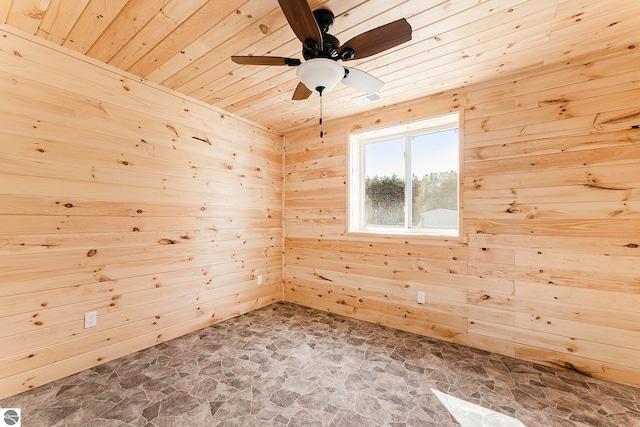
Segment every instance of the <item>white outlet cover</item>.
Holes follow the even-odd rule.
[[[263,277],[262,275],[258,275],[257,278],[257,283],[258,285],[262,285],[263,283]]]
[[[91,311],[93,312],[89,312],[85,313],[85,328],[89,328],[94,327],[97,325],[97,312],[95,311]]]
[[[424,304],[425,302],[426,296],[425,292],[421,291],[418,291],[418,293],[417,302],[420,304]]]

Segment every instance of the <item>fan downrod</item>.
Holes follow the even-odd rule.
[[[322,34],[327,34],[334,24],[335,18],[334,14],[330,10],[324,9],[318,9],[312,12]]]

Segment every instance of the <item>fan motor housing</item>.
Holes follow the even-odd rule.
[[[318,9],[312,12],[322,34],[323,40],[323,46],[318,46],[316,42],[312,40],[307,40],[303,45],[303,49],[302,53],[305,60],[316,58],[326,58],[336,60],[340,59],[337,50],[340,46],[339,40],[328,32],[332,27],[335,20],[335,16],[330,10],[324,9]]]

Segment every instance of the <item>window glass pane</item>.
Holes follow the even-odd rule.
[[[412,227],[419,229],[458,229],[458,132],[456,128],[413,136],[411,140],[412,201]]]
[[[403,228],[405,223],[405,139],[401,138],[382,142],[368,143],[364,145],[365,191],[365,223],[367,228],[383,227],[388,228]]]
[[[452,113],[350,135],[349,155],[348,208],[348,231],[395,235],[460,236],[459,212],[460,182],[460,154],[459,113]]]

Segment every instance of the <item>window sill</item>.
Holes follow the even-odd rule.
[[[345,235],[353,237],[380,238],[385,238],[389,239],[396,238],[416,238],[428,240],[449,241],[461,241],[462,239],[461,233],[457,231],[450,234],[440,234],[432,232],[414,231],[401,230],[396,231],[385,229],[378,231],[367,230],[357,231],[348,231]]]

